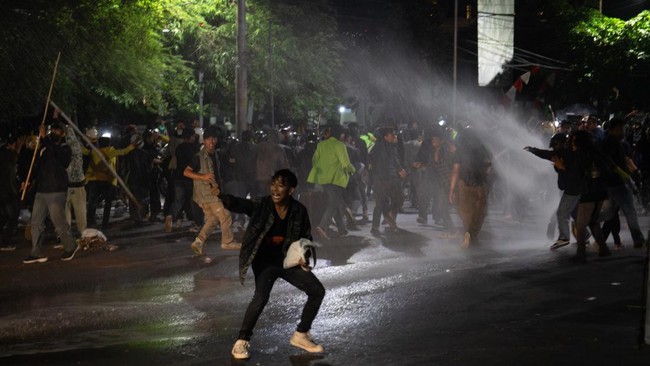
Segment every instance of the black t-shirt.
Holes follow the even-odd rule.
[[[283,246],[287,229],[287,216],[285,219],[281,219],[275,209],[273,210],[274,220],[273,224],[264,238],[256,255],[254,260],[259,263],[259,262],[279,267],[283,266],[284,257],[283,250]]]
[[[199,149],[198,145],[190,142],[183,142],[177,146],[175,153],[177,161],[177,167],[174,172],[174,178],[178,180],[189,180],[189,178],[184,177],[183,173],[186,167],[190,165],[195,155],[198,153]]]

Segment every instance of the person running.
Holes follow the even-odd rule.
[[[482,227],[487,214],[488,198],[488,185],[492,168],[492,155],[472,129],[466,129],[460,135],[458,141],[458,149],[455,156],[450,182],[449,201],[453,205],[458,197],[459,215],[463,223],[465,232],[463,238],[462,247],[466,249],[475,241]]]
[[[308,298],[303,310],[300,323],[290,340],[290,344],[312,353],[323,353],[323,347],[314,342],[309,332],[325,295],[325,289],[314,273],[299,266],[285,269],[282,265],[290,244],[303,238],[312,240],[311,227],[307,209],[292,196],[297,186],[297,178],[293,172],[285,169],[276,172],[270,180],[270,195],[254,201],[227,195],[220,195],[225,207],[234,212],[245,214],[251,218],[245,233],[240,256],[239,267],[240,279],[243,285],[248,268],[252,266],[255,279],[255,293],[246,311],[238,338],[230,352],[235,359],[249,359],[249,343],[255,326],[264,308],[268,302],[270,293],[276,280],[281,278],[307,294]]]
[[[205,218],[204,224],[191,246],[192,250],[199,256],[204,255],[204,247],[208,237],[219,224],[222,230],[221,241],[221,248],[227,250],[238,250],[242,247],[240,243],[235,242],[232,230],[232,215],[224,206],[219,196],[221,184],[221,178],[216,150],[218,130],[211,125],[203,134],[204,146],[184,169],[184,176],[193,180],[193,200],[202,208]]]
[[[320,239],[329,239],[328,229],[333,218],[338,228],[337,236],[344,236],[348,234],[343,219],[343,211],[346,207],[344,196],[345,190],[349,183],[350,176],[354,174],[356,170],[350,160],[346,146],[341,140],[344,136],[343,128],[339,125],[332,125],[329,129],[329,133],[325,133],[324,140],[318,143],[317,147],[312,159],[313,164],[307,180],[309,183],[321,185],[327,197],[327,203],[319,224],[315,229],[315,231]]]

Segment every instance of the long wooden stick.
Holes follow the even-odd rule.
[[[74,130],[81,139],[97,154],[104,165],[108,168],[111,173],[116,179],[121,188],[125,191],[126,195],[137,205],[140,210],[143,206],[141,203],[134,195],[127,186],[123,180],[117,173],[110,163],[106,159],[104,155],[90,140],[75,124],[68,115],[59,108],[54,101],[50,101],[51,106],[55,109],[60,111],[60,116],[64,118],[67,122]]]
[[[54,67],[52,78],[47,97],[42,120],[40,126],[44,125],[46,120],[49,106],[58,68],[61,52],[58,52],[57,58]],[[40,140],[41,138],[39,130],[39,138],[36,139],[36,144],[32,158],[30,166],[25,183],[23,187],[23,193],[22,191],[21,201],[24,201],[31,176],[33,168],[40,145]]]

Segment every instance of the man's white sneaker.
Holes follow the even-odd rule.
[[[240,360],[244,359],[248,359],[250,358],[249,354],[248,349],[250,345],[248,341],[244,340],[237,340],[232,349],[231,353],[234,358]]]
[[[191,248],[197,256],[201,256],[204,255],[204,251],[203,249],[204,245],[202,241],[201,240],[197,238],[191,245]]]
[[[291,345],[302,349],[308,352],[313,353],[322,353],[324,350],[322,346],[314,343],[309,332],[305,333],[297,332],[296,330],[290,340]]]
[[[242,246],[242,244],[241,243],[233,242],[232,243],[226,244],[221,244],[221,248],[225,250],[240,250]]]

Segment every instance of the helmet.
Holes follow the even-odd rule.
[[[550,140],[549,145],[551,148],[558,145],[559,144],[564,145],[568,141],[568,137],[566,134],[560,133],[555,133]]]
[[[86,131],[86,135],[90,140],[95,141],[99,138],[99,134],[97,129],[93,127],[94,128],[91,128]]]

